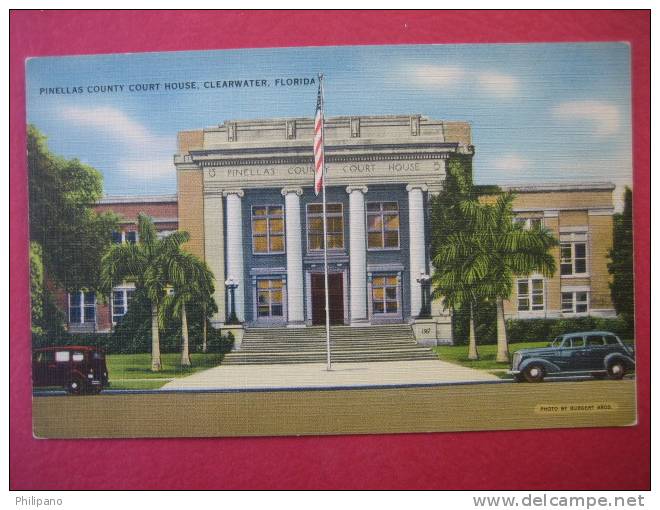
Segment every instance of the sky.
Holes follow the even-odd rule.
[[[629,46],[624,43],[574,43],[568,44],[514,44],[365,46],[175,52],[36,58],[27,60],[27,118],[47,136],[51,150],[67,158],[77,158],[103,173],[105,194],[155,194],[176,192],[176,177],[173,163],[177,131],[211,127],[233,119],[313,116],[316,103],[317,85],[279,86],[277,80],[308,78],[325,73],[325,117],[339,115],[420,114],[436,119],[469,121],[475,147],[474,174],[475,183],[512,185],[555,182],[611,181],[617,185],[616,202],[619,207],[624,185],[631,185],[632,177]],[[266,80],[267,87],[206,89],[204,81],[240,80]],[[164,90],[165,83],[195,82],[196,89]],[[156,84],[159,90],[128,91],[129,85]]]

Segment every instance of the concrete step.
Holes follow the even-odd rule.
[[[416,344],[412,329],[409,325],[395,324],[364,327],[334,326],[330,328],[331,346],[331,359],[336,362],[405,361],[437,359],[434,353],[429,349]],[[242,343],[241,350],[227,354],[223,360],[223,364],[281,364],[304,363],[321,363],[326,361],[326,331],[324,327],[314,326],[303,328],[247,328]]]

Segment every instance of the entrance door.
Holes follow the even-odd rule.
[[[343,281],[343,275],[340,273],[330,273],[328,276],[328,288],[330,324],[343,324],[344,320]],[[324,273],[311,273],[312,309],[312,325],[325,325],[325,296]]]

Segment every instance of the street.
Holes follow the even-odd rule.
[[[519,429],[633,425],[636,420],[635,379],[627,378],[623,380],[574,380],[548,381],[538,384],[516,383],[501,381],[464,384],[406,386],[402,387],[221,391],[177,391],[107,392],[94,396],[79,396],[38,394],[33,397],[33,427],[35,436],[42,438],[139,437],[189,437],[384,433]]]

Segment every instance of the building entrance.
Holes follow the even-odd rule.
[[[328,289],[330,324],[344,324],[344,304],[343,277],[342,273],[330,273],[328,276]],[[326,320],[325,313],[325,296],[324,273],[311,273],[311,280],[312,304],[312,325],[324,325]]]

